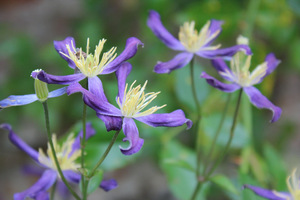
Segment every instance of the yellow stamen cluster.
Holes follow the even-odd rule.
[[[206,50],[214,50],[218,49],[221,45],[202,47],[207,44],[218,35],[220,31],[219,30],[210,35],[211,34],[209,29],[210,25],[210,21],[208,21],[200,31],[195,30],[195,22],[193,21],[191,22],[185,22],[180,28],[179,35],[179,39],[183,46],[190,52],[194,53],[201,49]]]
[[[71,170],[76,171],[79,167],[80,169],[80,164],[75,163],[75,160],[80,157],[81,153],[81,150],[79,149],[73,152],[72,156],[69,155],[72,150],[72,146],[74,142],[73,134],[70,134],[68,138],[66,140],[62,145],[58,145],[55,133],[52,137],[54,147],[57,157],[60,166],[62,170]],[[44,153],[42,149],[39,149],[39,156],[38,158],[39,162],[52,169],[57,170],[53,154],[52,153],[49,142],[48,144],[47,155]]]
[[[267,71],[267,63],[265,62],[259,65],[250,73],[249,68],[250,68],[251,60],[251,55],[247,56],[242,52],[237,52],[231,60],[230,64],[231,70],[232,72],[228,71],[222,72],[219,73],[223,76],[226,76],[243,87],[246,87],[254,85],[260,82],[261,78],[264,77]]]
[[[149,115],[166,106],[167,105],[159,106],[161,107],[156,106],[152,107],[145,111],[141,111],[154,100],[160,92],[153,93],[155,92],[147,93],[145,95],[144,91],[147,83],[147,81],[145,82],[143,86],[139,85],[135,87],[133,87],[136,81],[134,81],[130,87],[128,91],[127,92],[128,84],[126,84],[122,103],[120,102],[120,98],[117,99],[117,102],[121,110],[124,117],[131,117],[131,118],[144,116]]]
[[[107,64],[114,60],[117,54],[115,53],[116,49],[116,47],[112,47],[108,52],[103,53],[101,60],[100,59],[100,55],[102,51],[104,45],[106,41],[105,39],[100,40],[98,44],[95,48],[94,55],[89,53],[89,39],[88,37],[87,42],[86,52],[83,52],[81,48],[76,50],[73,44],[71,46],[67,45],[66,46],[69,55],[64,54],[66,53],[60,52],[64,55],[73,61],[78,69],[85,75],[88,77],[94,77],[101,73],[104,69]]]

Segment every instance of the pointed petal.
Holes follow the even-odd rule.
[[[212,60],[211,59],[212,65],[216,70],[217,70],[220,75],[221,77],[222,75],[222,78],[228,81],[233,82],[233,81],[230,77],[226,76],[224,76],[221,74],[219,72],[231,72],[231,71],[224,60],[221,58],[217,58]]]
[[[72,150],[69,155],[69,158],[76,150],[80,149],[81,145],[80,143],[80,139],[83,138],[83,130],[81,130],[75,139],[74,142],[72,146]],[[86,126],[86,140],[93,136],[96,132],[94,128],[92,127],[91,123],[87,123]]]
[[[186,118],[184,113],[183,111],[179,109],[180,110],[176,110],[170,113],[157,114],[153,114],[141,117],[139,117],[135,118],[135,119],[144,123],[151,126],[156,127],[160,126],[169,127],[174,127],[181,126],[184,124],[188,125],[187,126],[187,129],[190,129],[192,125],[192,121],[191,120]]]
[[[126,137],[124,138],[123,139],[124,142],[127,141],[129,142],[129,146],[126,148],[124,148],[120,146],[121,152],[125,155],[131,155],[138,152],[141,148],[143,146],[144,140],[140,138],[139,137],[139,133],[136,125],[133,119],[131,118],[124,118],[123,121],[123,131]]]
[[[203,71],[200,77],[203,78],[205,78],[208,84],[209,84],[215,88],[220,90],[224,92],[230,93],[235,91],[241,88],[242,87],[235,83],[229,84],[223,83],[213,77],[209,75],[204,72]]]
[[[98,113],[97,112],[97,117],[102,120],[105,124],[106,129],[108,132],[112,130],[117,130],[115,131],[122,129],[122,119],[121,117],[117,117],[113,116],[102,115]]]
[[[211,21],[210,19],[209,35],[208,37],[213,37],[208,41],[209,42],[205,44],[205,46],[209,46],[219,35],[221,33],[222,29],[221,27],[224,22],[219,20],[216,20],[212,19]],[[218,32],[218,34],[215,33]]]
[[[67,89],[67,87],[63,87],[63,88],[58,89],[50,92],[48,96],[48,98],[52,98],[60,96],[66,93]]]
[[[249,185],[244,185],[244,188],[247,188],[251,190],[257,194],[258,195],[262,197],[266,198],[270,200],[285,200],[289,198],[287,197],[291,197],[291,195],[287,193],[280,192],[276,192],[272,190],[269,190],[255,186]],[[279,194],[280,196],[277,195]]]
[[[263,79],[275,70],[280,63],[281,61],[277,59],[273,53],[270,53],[266,56],[265,61],[266,63],[267,61],[267,69],[266,74],[256,83],[261,83]]]
[[[252,55],[252,52],[248,45],[237,45],[228,48],[212,50],[203,50],[201,49],[195,54],[201,57],[209,59],[213,59],[217,57],[232,57],[235,53],[239,51],[243,51],[246,55]]]
[[[46,170],[38,181],[28,189],[20,193],[18,193],[14,194],[14,200],[25,200],[27,196],[28,197],[33,198],[35,199],[38,195],[40,197],[45,194],[41,194],[44,192],[45,192],[53,185],[57,178],[57,173],[53,170]]]
[[[272,123],[276,121],[280,118],[281,114],[281,108],[278,107],[271,103],[266,97],[261,94],[259,90],[254,87],[245,87],[244,90],[247,95],[249,98],[252,104],[258,108],[262,109],[263,108],[271,110],[273,113],[272,119],[270,122]]]
[[[89,77],[88,80],[88,85],[89,91],[95,95],[95,96],[103,101],[107,101],[107,99],[104,92],[102,83],[100,79],[96,76],[94,77]]]
[[[139,45],[144,45],[138,38],[132,37],[127,39],[125,48],[123,52],[118,56],[110,63],[107,65],[101,73],[102,74],[109,74],[114,72],[118,69],[120,64],[129,59],[133,57],[136,53]]]
[[[124,95],[125,88],[126,82],[127,77],[131,71],[132,67],[130,63],[126,62],[124,62],[116,72],[116,76],[118,81],[118,96],[120,100],[120,103],[122,103]]]
[[[1,123],[0,128],[5,129],[9,131],[9,135],[8,135],[11,142],[21,150],[28,154],[30,157],[38,163],[39,163],[38,158],[39,155],[37,151],[24,142],[18,135],[16,135],[9,124],[2,124]]]
[[[172,34],[169,33],[163,25],[161,21],[160,16],[156,11],[152,10],[151,10],[148,17],[147,24],[148,26],[152,31],[165,45],[174,50],[178,50],[181,51],[185,50],[185,47],[181,44],[179,40],[175,38]]]
[[[59,76],[48,74],[42,70],[40,72],[36,73],[32,73],[32,77],[34,78],[38,78],[40,80],[49,84],[56,84],[67,85],[69,84],[78,82],[84,79],[85,77],[85,75],[81,73],[74,74],[63,76]]]
[[[97,97],[89,91],[85,89],[78,83],[75,83],[68,86],[67,90],[67,94],[69,95],[77,92],[81,92],[83,95],[83,99],[85,103],[86,104],[93,109],[99,114],[111,116],[114,116],[121,117],[122,115],[121,111],[114,106],[108,102],[103,100],[98,97]]]
[[[38,100],[36,94],[31,94],[27,95],[12,95],[7,98],[0,101],[0,109],[1,109],[13,106],[18,106],[25,105],[29,104]]]
[[[158,62],[156,66],[154,68],[154,72],[159,73],[169,73],[174,70],[177,69],[181,68],[185,66],[192,60],[193,56],[193,54],[191,53],[184,52],[182,53],[177,54],[174,58],[169,61],[165,62]]]
[[[76,46],[75,41],[73,37],[68,37],[61,41],[54,41],[54,46],[56,50],[62,58],[68,62],[69,67],[75,69],[76,67],[75,63],[70,59],[61,53],[63,53],[67,55],[69,55],[69,53],[66,47],[66,45],[68,45],[70,46],[70,50],[74,53],[75,53],[75,51],[72,47],[76,48]]]
[[[114,179],[110,179],[108,180],[103,180],[100,185],[100,186],[103,190],[107,192],[111,190],[116,188],[118,185],[117,181]]]

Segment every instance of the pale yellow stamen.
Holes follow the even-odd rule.
[[[143,86],[139,85],[135,87],[133,87],[136,81],[134,81],[131,85],[128,91],[127,92],[128,84],[126,84],[122,103],[121,104],[120,99],[118,96],[117,102],[121,110],[123,116],[126,117],[131,117],[131,118],[144,116],[152,114],[158,110],[166,106],[167,105],[159,106],[161,107],[156,106],[152,107],[147,110],[143,111],[142,110],[154,100],[160,92],[153,93],[155,92],[147,93],[145,95],[144,91],[147,84],[147,80]]]
[[[70,59],[74,62],[76,66],[81,72],[82,73],[88,77],[94,77],[101,73],[104,69],[110,62],[114,60],[117,55],[115,52],[116,51],[116,47],[112,47],[108,52],[104,53],[103,54],[101,60],[100,59],[100,55],[103,49],[103,47],[106,41],[105,39],[100,40],[98,44],[95,48],[94,55],[89,53],[89,37],[87,40],[86,52],[87,53],[83,52],[81,48],[76,50],[72,42],[71,48],[68,44],[66,46],[69,55],[65,54],[61,51],[62,54]],[[77,53],[72,53],[75,52]]]
[[[69,155],[72,150],[72,146],[74,142],[73,134],[70,134],[66,140],[61,146],[57,142],[56,136],[54,133],[52,136],[52,140],[59,164],[62,170],[71,170],[76,171],[79,167],[80,169],[80,164],[76,163],[75,164],[75,160],[79,158],[81,154],[81,150],[79,149],[73,152],[71,156],[69,156]],[[47,155],[44,153],[42,149],[39,149],[39,156],[38,158],[39,162],[52,169],[57,170],[54,158],[54,156],[51,150],[50,145],[48,142]]]
[[[190,52],[194,53],[201,49],[204,50],[214,50],[219,49],[221,45],[203,47],[207,44],[217,36],[220,32],[220,30],[217,31],[212,34],[211,34],[209,29],[210,25],[210,21],[208,21],[200,31],[195,30],[195,22],[193,21],[191,22],[185,22],[180,28],[179,35],[179,39],[183,46]]]

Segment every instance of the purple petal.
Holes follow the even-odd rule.
[[[111,116],[114,116],[121,117],[122,115],[121,111],[114,106],[112,105],[108,102],[102,99],[101,99],[82,87],[79,83],[75,83],[68,86],[67,90],[67,94],[69,95],[77,92],[81,92],[83,95],[83,99],[85,103],[86,104],[93,109],[99,114]]]
[[[205,78],[208,84],[209,84],[215,88],[220,90],[224,92],[230,93],[235,91],[241,88],[242,87],[235,83],[229,84],[227,84],[223,83],[213,77],[209,75],[204,72],[203,71],[200,77],[203,78]]]
[[[266,63],[267,61],[267,69],[266,74],[262,77],[258,83],[262,82],[263,79],[275,70],[278,65],[279,65],[281,61],[277,59],[273,53],[270,53],[266,56],[265,61]]]
[[[122,103],[124,95],[125,88],[126,82],[127,77],[131,71],[132,67],[130,63],[126,62],[124,62],[116,72],[116,76],[118,81],[118,96],[120,100],[120,103]]]
[[[185,50],[185,48],[178,39],[177,39],[170,34],[163,25],[161,21],[160,16],[156,11],[152,10],[149,12],[149,16],[147,22],[148,27],[152,30],[152,31],[165,45],[174,50],[178,50],[181,51]]]
[[[89,76],[88,81],[88,85],[89,91],[95,95],[95,96],[103,101],[107,101],[107,99],[104,92],[102,83],[100,79],[96,76],[91,78]]]
[[[252,52],[248,45],[237,45],[228,48],[212,50],[205,50],[200,49],[197,53],[196,51],[196,55],[209,59],[213,59],[217,57],[232,57],[235,53],[239,51],[243,51],[246,55],[252,55]]]
[[[140,150],[143,145],[144,141],[143,139],[139,138],[139,133],[136,125],[133,119],[131,118],[124,118],[123,121],[123,131],[126,137],[124,138],[123,139],[124,143],[125,141],[129,141],[129,146],[126,148],[124,148],[120,146],[121,152],[125,155],[131,155],[136,153]]]
[[[43,191],[39,192],[36,196],[36,200],[49,200],[50,199],[49,194],[49,193],[45,191]]]
[[[73,144],[72,146],[72,150],[69,155],[69,158],[76,150],[80,149],[81,145],[80,143],[80,139],[83,138],[83,130],[81,130],[75,139]],[[91,123],[87,123],[86,126],[86,140],[88,139],[96,133],[95,129],[92,127]]]
[[[180,110],[176,110],[170,113],[157,114],[153,114],[141,117],[139,117],[135,118],[135,119],[144,123],[151,126],[156,127],[160,126],[169,127],[173,127],[182,126],[183,124],[187,124],[187,129],[190,129],[192,125],[193,124],[191,120],[186,118],[184,113],[183,111],[179,109]]]
[[[14,194],[14,199],[17,200],[25,200],[27,196],[28,197],[33,198],[35,199],[38,195],[41,195],[41,192],[45,192],[46,191],[53,185],[57,178],[57,172],[53,170],[46,170],[38,181],[28,189],[20,193],[18,193]]]
[[[56,50],[60,55],[60,56],[68,62],[69,67],[75,69],[76,67],[75,63],[70,59],[61,53],[63,53],[69,56],[69,53],[66,47],[66,45],[68,45],[70,46],[70,50],[74,53],[75,53],[75,51],[72,47],[76,48],[75,41],[73,37],[68,37],[64,39],[66,40],[58,41],[54,41],[54,46]]]
[[[11,142],[21,150],[28,154],[30,157],[38,163],[41,163],[38,160],[38,156],[39,156],[38,152],[31,147],[27,144],[20,138],[16,135],[9,124],[2,124],[1,123],[0,128],[5,129],[9,131],[9,135],[8,135]]]
[[[210,19],[209,35],[209,37],[213,35],[214,33],[215,35],[215,32],[219,31],[219,33],[217,34],[207,42],[204,46],[208,46],[218,37],[222,30],[221,25],[225,22],[218,20],[216,20],[212,19],[211,21]]]
[[[192,53],[184,52],[182,53],[177,54],[174,58],[169,61],[165,62],[158,62],[156,66],[154,68],[154,72],[159,73],[169,73],[174,70],[177,69],[181,68],[185,66],[192,60],[193,56],[193,54]]]
[[[122,127],[122,118],[120,117],[109,116],[103,115],[97,113],[97,117],[101,119],[105,124],[105,126],[108,132],[112,130],[116,130],[116,131],[121,129]]]
[[[59,180],[58,182],[57,180],[56,188],[62,199],[69,199],[67,200],[71,199],[70,196],[71,198],[71,194],[70,192],[66,186],[63,181]]]
[[[109,74],[116,71],[119,67],[120,64],[129,59],[133,57],[136,53],[139,45],[142,45],[143,47],[143,43],[138,39],[134,37],[132,37],[127,39],[124,51],[118,56],[110,63],[107,65],[101,73],[102,74]]]
[[[85,77],[85,75],[81,73],[74,74],[63,76],[58,76],[45,73],[43,70],[36,74],[32,74],[33,79],[34,78],[38,78],[40,80],[49,84],[57,84],[66,85],[78,82],[84,79]]]
[[[13,106],[18,106],[25,105],[29,104],[38,100],[36,94],[31,94],[27,95],[12,95],[7,98],[0,101],[0,109],[1,109]]]
[[[225,61],[221,58],[217,58],[212,60],[211,59],[213,67],[219,72],[229,72],[227,71],[231,72],[231,71],[228,67]],[[223,77],[222,78],[226,79],[225,80],[233,82],[234,81],[227,76],[223,76],[222,74],[219,75]]]
[[[283,195],[286,197],[281,197],[277,195],[276,196],[277,191],[275,194],[273,190],[269,190],[254,186],[250,185],[244,185],[244,187],[249,189],[256,193],[258,195],[262,197],[266,198],[270,200],[284,200],[289,199],[287,198],[292,196],[288,193],[278,192],[278,194]]]
[[[259,90],[254,87],[245,87],[244,90],[247,95],[249,98],[252,104],[258,108],[262,109],[263,108],[271,110],[273,113],[272,119],[270,122],[272,123],[276,121],[280,118],[281,114],[281,108],[278,107],[271,103],[266,97],[261,94]]]
[[[67,87],[63,87],[63,88],[58,89],[50,92],[48,96],[48,98],[52,98],[60,96],[66,93]]]
[[[68,182],[76,183],[80,183],[79,182],[81,178],[81,174],[75,172],[71,170],[65,170],[64,169],[63,174]]]
[[[105,191],[106,191],[106,192],[116,188],[118,185],[117,181],[114,179],[110,179],[108,180],[103,180],[100,185],[101,188]]]

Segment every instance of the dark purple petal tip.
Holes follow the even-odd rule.
[[[249,189],[251,190],[259,196],[266,198],[270,200],[286,200],[290,195],[287,193],[278,192],[278,194],[282,194],[279,196],[275,194],[273,190],[269,190],[255,186],[249,185],[247,184],[243,186],[243,189]],[[285,195],[287,197],[282,197],[281,195]]]
[[[108,180],[102,180],[101,184],[100,185],[100,186],[103,190],[107,192],[118,187],[118,184],[116,180],[114,179],[110,179]]]

